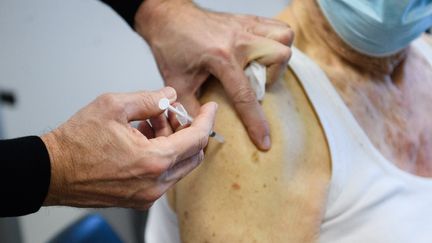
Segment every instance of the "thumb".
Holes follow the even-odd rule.
[[[144,91],[125,94],[122,98],[125,114],[126,112],[128,122],[133,121],[140,120],[144,120],[161,114],[164,111],[160,109],[158,104],[160,99],[164,98],[168,98],[172,104],[176,100],[177,96],[176,92],[173,88],[169,87],[165,87],[157,91]]]

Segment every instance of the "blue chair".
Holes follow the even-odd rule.
[[[90,214],[78,220],[69,226],[58,235],[49,241],[51,243],[122,243],[120,238],[111,227],[105,219],[101,216],[97,214]]]

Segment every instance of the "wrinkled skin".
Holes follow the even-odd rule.
[[[317,117],[297,79],[289,69],[284,78],[268,87],[263,104],[264,110],[269,120],[274,142],[271,150],[264,153],[256,150],[248,141],[245,130],[238,126],[240,122],[221,87],[214,83],[205,90],[202,101],[215,100],[220,104],[215,128],[227,137],[224,147],[210,141],[205,162],[168,193],[168,199],[179,220],[180,233],[183,242],[314,242],[318,240],[331,174],[331,162],[325,137]],[[362,55],[349,48],[333,31],[317,6],[315,0],[295,0],[277,17],[291,25],[296,34],[295,46],[305,53],[322,68],[362,128],[379,151],[391,162],[403,170],[419,176],[432,177],[432,117],[429,112],[432,102],[432,69],[422,56],[410,47],[390,57],[376,58]]]
[[[268,150],[271,145],[268,123],[252,89],[243,71],[245,67],[250,61],[255,60],[268,67],[268,78],[269,82],[276,80],[281,74],[291,54],[290,46],[293,40],[293,33],[286,23],[278,21],[259,17],[212,12],[195,6],[191,1],[179,0],[145,0],[135,16],[135,29],[150,45],[161,73],[166,84],[175,88],[179,95],[179,101],[187,107],[193,115],[198,111],[199,105],[196,95],[200,87],[211,75],[217,77],[246,127],[252,141],[262,150]]]
[[[207,145],[208,135],[212,127],[217,105],[213,103],[208,103],[201,108],[199,114],[190,126],[180,131],[173,133],[171,125],[158,107],[158,101],[166,96],[173,103],[177,97],[174,89],[168,87],[159,91],[112,94],[104,94],[78,112],[67,121],[56,129],[42,136],[43,141],[47,146],[51,162],[51,181],[48,194],[44,202],[44,206],[61,205],[81,207],[123,207],[139,209],[146,209],[169,188],[197,166],[203,159],[203,149]],[[133,121],[142,121],[137,129],[129,124]],[[145,120],[150,119],[152,128]]]

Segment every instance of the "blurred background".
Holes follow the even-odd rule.
[[[0,137],[7,138],[30,135],[40,135],[56,127],[66,120],[80,108],[104,92],[118,92],[159,89],[162,85],[162,81],[150,51],[142,39],[132,31],[126,23],[112,10],[97,0],[0,0],[0,99]],[[145,222],[145,213],[122,209],[79,209],[63,207],[49,207],[29,216],[0,219],[0,242],[35,243],[46,242],[80,217],[93,212],[98,212],[106,219],[124,242],[143,242],[143,229]],[[198,0],[197,3],[203,7],[214,10],[239,13],[246,13],[270,17],[274,16],[288,4],[289,0]]]

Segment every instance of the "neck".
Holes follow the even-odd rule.
[[[395,71],[396,67],[405,59],[407,50],[404,50],[391,56],[383,57],[373,57],[360,53],[352,48],[343,41],[332,28],[320,9],[316,0],[293,0],[292,4],[279,15],[279,19],[289,23],[296,34],[294,45],[301,50],[308,54],[318,58],[321,56],[320,53],[324,53],[326,60],[330,59],[331,54],[335,58],[365,74],[376,76],[385,76],[392,75]]]

